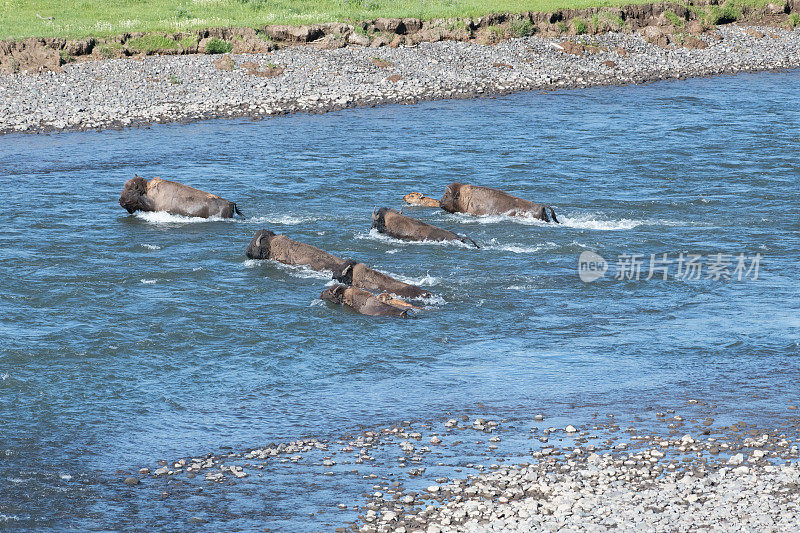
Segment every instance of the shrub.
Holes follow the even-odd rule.
[[[626,25],[625,21],[619,16],[615,14],[608,12],[603,12],[602,16],[611,26],[615,30],[623,29]]]
[[[665,17],[669,22],[675,26],[680,27],[684,26],[684,21],[677,16],[672,10],[668,10],[664,12]]]
[[[122,50],[122,45],[118,43],[104,43],[99,45],[94,49],[105,59],[109,59],[117,56],[118,52]]]
[[[709,6],[705,19],[710,25],[714,25],[734,22],[739,19],[742,15],[741,9],[730,0],[728,0],[722,7],[714,5]]]
[[[520,21],[515,21],[511,22],[510,27],[510,33],[515,37],[524,37],[529,36],[534,34],[536,30],[534,25],[528,20],[524,20]]]
[[[578,35],[586,34],[588,31],[588,26],[585,20],[579,19],[575,19],[573,22],[573,29],[575,30],[575,34]]]
[[[179,44],[173,39],[160,35],[147,35],[133,39],[127,42],[128,47],[136,51],[150,53],[164,49],[173,49],[178,48]]]
[[[196,37],[192,36],[187,36],[180,40],[178,43],[181,48],[189,48],[194,46],[197,45],[198,41]]]
[[[490,35],[496,40],[500,40],[504,38],[505,34],[505,31],[503,27],[499,25],[493,25],[489,27]]]
[[[232,50],[233,46],[232,44],[217,38],[213,38],[206,43],[205,50],[207,54],[223,54],[228,53]]]

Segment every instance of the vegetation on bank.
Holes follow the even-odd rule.
[[[176,33],[212,27],[258,27],[277,24],[304,25],[314,23],[408,17],[424,19],[466,17],[479,17],[489,13],[534,11],[549,12],[573,8],[606,7],[648,3],[648,0],[405,0],[398,2],[391,0],[120,0],[112,2],[107,0],[85,0],[78,2],[67,2],[51,0],[1,0],[0,5],[0,38],[53,37],[81,38],[90,36],[101,37],[129,32],[149,32]],[[735,0],[752,4],[766,5],[767,0]]]

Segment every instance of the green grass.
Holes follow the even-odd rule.
[[[105,0],[80,0],[73,2],[49,0],[0,0],[0,38],[51,37],[80,38],[90,36],[101,37],[128,32],[149,32],[174,33],[202,28],[238,26],[253,27],[275,24],[291,24],[296,25],[374,19],[380,17],[412,17],[426,19],[436,18],[479,17],[492,12],[556,11],[560,9],[626,5],[632,3],[647,3],[643,0],[408,0],[401,2],[391,0],[117,0],[113,2]],[[43,17],[54,17],[53,21],[37,19],[37,13]]]
[[[179,41],[160,35],[147,35],[145,36],[133,39],[127,42],[128,47],[134,51],[146,53],[164,49],[176,49],[180,47]]]
[[[208,54],[224,54],[230,52],[234,46],[232,44],[217,38],[213,38],[207,42],[205,46],[205,52]]]
[[[73,61],[73,58],[71,54],[65,50],[60,50],[59,52],[60,62],[61,64],[65,64],[69,63]]]
[[[534,34],[536,30],[535,26],[528,20],[523,20],[521,21],[512,21],[510,24],[510,32],[513,37],[524,37],[529,36]]]
[[[194,46],[197,45],[198,41],[195,37],[184,37],[184,38],[179,41],[178,40],[178,45],[182,48],[189,48]]]
[[[103,43],[98,45],[95,49],[102,57],[107,59],[115,57],[123,48],[122,44],[118,43]]]
[[[675,26],[680,27],[684,26],[684,20],[678,17],[674,12],[670,10],[665,10],[664,14],[668,21]]]
[[[588,33],[588,26],[587,22],[581,19],[574,19],[572,24],[576,35],[580,35]]]
[[[792,13],[789,17],[788,21],[791,26],[794,27],[800,26],[800,14],[796,13]]]

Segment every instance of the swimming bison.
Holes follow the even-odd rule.
[[[549,206],[542,205],[513,196],[505,192],[495,189],[458,183],[452,183],[446,189],[440,204],[441,208],[450,213],[465,213],[479,216],[487,215],[529,216],[545,221],[558,223],[554,210]]]
[[[349,287],[340,284],[329,288],[322,292],[320,296],[323,300],[333,303],[346,305],[361,314],[372,316],[387,316],[401,318],[412,316],[409,309],[403,309],[382,301],[369,292],[360,288],[354,287]]]
[[[343,269],[348,264],[346,260],[339,258],[311,245],[293,240],[284,235],[276,235],[273,231],[259,230],[249,244],[246,251],[246,257],[253,259],[272,259],[288,265],[301,265],[319,271],[325,270],[335,272]]]
[[[405,283],[380,272],[376,271],[361,263],[348,259],[342,268],[334,271],[333,275],[334,279],[346,285],[354,286],[368,291],[389,293],[404,298],[425,298],[430,297],[431,293],[417,286]]]
[[[477,247],[476,243],[470,239],[460,236],[455,233],[404,215],[395,210],[384,207],[375,212],[373,209],[372,220],[372,227],[379,232],[401,240],[420,241],[432,241],[436,242],[447,241],[457,241],[465,243],[470,243]]]
[[[194,188],[189,186],[155,177],[149,181],[136,175],[126,182],[118,203],[130,213],[137,211],[163,211],[177,215],[207,218],[214,216],[225,218],[232,218],[235,213],[242,215],[235,203],[231,202],[220,197]]]
[[[432,198],[424,196],[418,192],[413,192],[405,195],[403,199],[406,203],[413,206],[432,207],[440,207],[440,202]]]

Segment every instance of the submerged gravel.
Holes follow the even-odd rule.
[[[740,25],[727,25],[701,38],[710,46],[704,49],[662,48],[648,43],[639,35],[610,33],[597,36],[573,37],[569,39],[607,49],[579,56],[558,49],[559,39],[535,37],[508,40],[492,46],[466,42],[445,41],[398,48],[365,48],[357,46],[328,50],[308,46],[283,48],[268,54],[234,55],[234,70],[218,69],[219,56],[198,55],[93,61],[67,65],[62,73],[0,75],[0,133],[105,128],[221,117],[263,117],[295,112],[322,112],[349,107],[448,98],[464,98],[526,90],[642,83],[666,79],[800,67],[800,29],[757,28],[765,35]],[[274,78],[264,75],[281,71]]]
[[[227,451],[169,461],[123,474],[120,482],[173,492],[178,500],[203,486],[269,482],[279,469],[313,469],[321,479],[334,479],[366,489],[355,506],[344,496],[317,512],[335,525],[337,512],[342,514],[337,533],[421,532],[440,533],[507,531],[754,531],[794,531],[800,520],[800,419],[792,416],[767,429],[719,415],[717,403],[691,399],[682,408],[656,412],[650,409],[637,422],[595,412],[589,421],[566,423],[563,413],[555,412],[555,418],[529,414],[515,420],[486,418],[463,415],[431,422],[403,421],[390,426],[366,429],[335,438],[309,438],[237,452]]]

